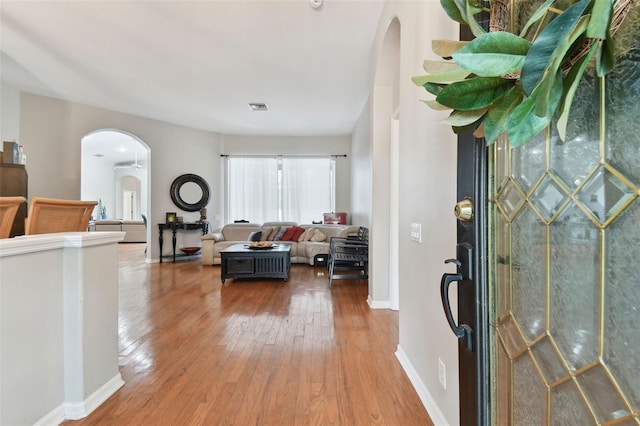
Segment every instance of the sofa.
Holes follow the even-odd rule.
[[[99,220],[89,223],[89,232],[113,231],[126,232],[124,239],[120,242],[127,243],[141,243],[146,242],[146,227],[143,220],[135,220],[105,219],[103,220]]]
[[[219,265],[221,261],[220,251],[235,244],[246,243],[251,240],[272,241],[279,243],[291,245],[291,263],[305,263],[314,266],[314,260],[317,256],[326,258],[329,252],[329,242],[332,237],[345,237],[358,234],[359,226],[330,224],[323,224],[299,225],[294,222],[266,222],[262,224],[250,223],[239,223],[227,224],[222,228],[202,236],[202,265]],[[287,237],[287,231],[294,236],[298,235],[296,240],[281,240]],[[297,228],[302,228],[303,232],[299,235],[301,231]],[[291,228],[296,228],[293,233]]]

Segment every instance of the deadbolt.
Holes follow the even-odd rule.
[[[461,221],[468,222],[472,221],[474,214],[473,207],[473,203],[471,199],[465,198],[457,203],[455,206],[454,213],[457,219]]]

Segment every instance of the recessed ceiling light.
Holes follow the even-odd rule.
[[[267,104],[265,103],[248,103],[249,106],[251,110],[256,111],[268,111],[269,109]]]

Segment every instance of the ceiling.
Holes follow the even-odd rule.
[[[307,136],[350,134],[369,94],[372,45],[383,4],[383,0],[324,0],[320,8],[313,8],[310,0],[140,1],[22,1],[0,0],[1,81],[21,90],[224,134]],[[269,111],[253,112],[247,105],[251,102],[268,103]]]

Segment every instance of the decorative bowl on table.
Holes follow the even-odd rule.
[[[270,241],[255,241],[249,243],[248,248],[250,249],[261,250],[270,249],[274,247],[274,244]]]
[[[201,250],[201,247],[181,247],[180,250],[187,255],[191,255],[195,254]]]

